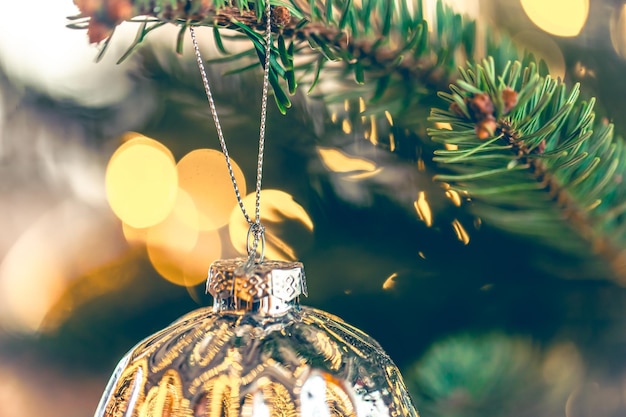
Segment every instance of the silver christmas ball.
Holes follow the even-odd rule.
[[[184,316],[168,327],[142,341],[121,360],[107,386],[94,417],[348,417],[418,417],[398,369],[376,341],[361,331],[330,314],[313,308],[298,306],[299,295],[307,294],[302,263],[270,261],[255,264],[247,270],[242,269],[243,259],[217,261],[210,268],[207,288],[214,298],[214,307],[199,309]]]

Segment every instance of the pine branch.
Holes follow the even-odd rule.
[[[594,123],[593,100],[587,102],[580,99],[578,84],[568,89],[564,83],[539,74],[534,63],[524,67],[518,62],[511,63],[498,75],[493,60],[486,60],[480,65],[473,65],[461,70],[461,78],[450,87],[451,92],[439,94],[449,105],[448,110],[432,109],[430,120],[439,124],[439,128],[428,130],[433,140],[446,144],[449,149],[436,151],[436,161],[450,168],[455,173],[439,175],[437,179],[450,183],[452,187],[473,197],[477,214],[502,228],[584,254],[590,248],[605,259],[621,277],[624,273],[624,245],[626,241],[626,229],[622,225],[626,217],[625,192],[621,184],[626,168],[623,140],[614,136],[613,126],[604,120]]]
[[[288,2],[272,1],[273,30],[277,38],[272,52],[280,59],[273,59],[271,65],[272,84],[278,106],[283,114],[290,105],[289,95],[295,92],[299,80],[309,84],[309,92],[314,88],[323,72],[326,78],[330,75],[329,62],[343,81],[350,72],[357,84],[363,84],[366,79],[373,81],[354,93],[376,103],[385,95],[384,106],[402,110],[417,105],[424,95],[432,96],[434,92],[445,88],[453,79],[452,75],[458,65],[471,58],[475,41],[475,22],[467,22],[449,9],[439,5],[437,19],[439,23],[436,38],[431,37],[420,1],[410,11],[405,2],[367,0],[356,3],[351,0],[328,0],[324,3],[312,1],[304,3],[297,1]],[[141,25],[134,41],[120,61],[132,54],[151,31],[169,22],[180,26],[182,35],[189,25],[213,27],[218,49],[227,55],[222,60],[245,62],[237,68],[244,71],[255,67],[249,61],[249,56],[258,56],[262,63],[265,48],[262,34],[266,25],[259,11],[264,9],[264,1],[233,0],[229,2],[222,0],[170,1],[159,7],[154,7],[154,1],[143,0],[121,0],[115,3],[120,5],[103,10],[88,9],[87,2],[75,0],[83,14],[73,18],[72,28],[87,29],[91,42],[102,42],[100,57],[104,54],[115,27],[124,20],[140,19]],[[220,28],[234,30],[251,41],[252,48],[244,53],[229,55],[224,45]],[[178,37],[176,49],[182,51],[182,36]]]
[[[299,83],[309,85],[311,91],[323,75],[345,82],[350,74],[359,85],[336,94],[324,93],[324,100],[366,99],[368,115],[391,111],[397,124],[418,134],[422,133],[425,118],[421,109],[439,106],[442,99],[451,105],[447,110],[433,109],[429,120],[440,127],[428,130],[434,140],[448,147],[436,152],[435,161],[451,171],[437,178],[472,197],[472,209],[487,222],[519,235],[537,238],[551,246],[582,255],[591,251],[609,262],[619,277],[626,274],[626,260],[623,249],[626,238],[626,200],[621,182],[625,167],[622,140],[614,137],[612,125],[601,121],[594,124],[593,101],[580,100],[578,86],[571,88],[549,77],[546,65],[527,54],[519,64],[519,54],[509,39],[489,32],[485,41],[488,60],[479,65],[472,63],[477,42],[475,26],[438,2],[435,31],[430,32],[419,1],[411,11],[405,2],[370,0],[276,1],[272,2],[273,12],[272,30],[275,34],[270,72],[270,78],[278,108],[284,113],[291,103],[288,95],[294,93]],[[264,60],[263,19],[264,0],[214,0],[162,1],[157,8],[151,0],[118,0],[104,10],[89,10],[91,2],[75,0],[82,12],[70,27],[87,28],[91,42],[103,42],[103,54],[116,24],[143,14],[137,37],[122,59],[127,58],[155,28],[167,23],[179,25],[181,29],[176,50],[182,51],[182,36],[189,25],[214,28],[215,43],[224,56],[212,62],[227,61],[237,65],[232,72],[246,71],[257,66],[250,59]],[[225,37],[251,40],[251,49],[230,55],[223,41]],[[460,79],[437,98],[436,91],[447,89],[461,63]]]

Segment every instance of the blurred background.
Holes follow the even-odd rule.
[[[71,0],[31,0],[26,4],[1,0],[3,21],[0,27],[0,399],[0,417],[80,417],[92,414],[116,361],[137,342],[192,309],[212,304],[202,289],[209,263],[216,258],[236,256],[245,247],[246,225],[236,205],[189,42],[182,57],[173,52],[178,28],[165,26],[153,33],[140,51],[118,66],[116,62],[135,35],[136,27],[130,22],[119,27],[102,62],[94,63],[98,50],[88,44],[86,32],[66,29],[66,17],[78,13]],[[270,102],[262,213],[269,231],[267,257],[302,260],[306,266],[310,296],[301,302],[334,313],[376,338],[400,367],[422,416],[524,416],[609,417],[626,415],[626,291],[622,284],[543,246],[496,230],[469,214],[463,197],[434,182],[429,146],[402,136],[390,113],[383,123],[358,116],[364,103],[350,102],[329,105],[300,91],[286,117]],[[479,32],[489,27],[501,29],[548,63],[553,74],[582,83],[585,94],[598,96],[601,114],[614,122],[619,133],[626,128],[623,112],[626,105],[626,3],[622,0],[449,0],[450,6],[479,20]],[[260,86],[257,72],[224,76],[228,65],[213,65],[210,74],[227,141],[244,196],[254,189]],[[207,58],[214,53],[210,32],[201,32]],[[434,16],[434,2],[425,2]]]

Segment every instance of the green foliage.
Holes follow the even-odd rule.
[[[428,142],[426,128],[434,141],[448,147],[436,151],[434,160],[446,171],[436,177],[473,198],[471,209],[487,222],[519,235],[540,239],[549,245],[576,254],[599,253],[617,268],[626,238],[626,197],[621,182],[625,172],[623,141],[614,136],[612,124],[594,120],[593,102],[580,99],[578,86],[570,87],[550,77],[546,65],[527,53],[521,60],[518,51],[509,38],[489,30],[484,39],[476,39],[476,23],[463,18],[439,2],[436,12],[435,28],[428,27],[421,1],[414,2],[411,9],[405,1],[360,0],[292,1],[270,0],[275,12],[279,5],[289,11],[289,17],[274,22],[270,80],[278,108],[284,113],[291,105],[290,96],[301,86],[307,86],[310,94],[321,81],[336,81],[332,92],[322,91],[320,96],[328,102],[364,99],[368,106],[362,116],[391,114],[397,126]],[[127,58],[143,41],[148,33],[167,22],[181,26],[176,49],[182,51],[182,36],[189,26],[207,26],[213,29],[215,43],[222,56],[210,59],[208,63],[227,62],[232,64],[228,74],[256,69],[265,59],[264,22],[261,15],[265,5],[263,0],[214,0],[212,8],[202,9],[200,0],[186,2],[196,14],[183,10],[154,9],[147,0],[132,2],[135,11],[145,13],[135,39],[122,59]],[[226,40],[248,40],[249,49],[230,54]],[[478,66],[473,57],[480,48],[490,57]],[[480,110],[476,98],[486,99],[493,108]],[[85,29],[87,20],[77,19],[70,26]],[[440,110],[443,99],[451,107]],[[461,79],[449,85],[459,73]]]
[[[272,53],[281,59],[272,58],[270,74],[278,108],[284,113],[291,104],[289,95],[295,93],[298,83],[308,84],[308,91],[312,92],[324,73],[325,80],[332,76],[342,82],[351,74],[354,81],[363,87],[351,88],[355,94],[375,103],[385,99],[378,110],[389,109],[403,110],[420,104],[424,96],[432,97],[437,88],[445,88],[457,66],[471,58],[475,43],[475,22],[467,22],[459,15],[440,4],[437,9],[437,37],[432,37],[420,2],[416,2],[411,10],[405,2],[366,0],[355,2],[351,0],[303,1],[271,0],[272,7],[284,6],[289,12],[291,18],[272,29],[276,33]],[[214,7],[200,14],[193,12],[201,9],[202,0],[189,1],[189,11],[181,12],[173,5],[156,8],[149,1],[133,0],[132,4],[136,14],[148,15],[134,18],[140,25],[136,37],[120,60],[127,59],[142,43],[148,33],[168,22],[181,26],[181,35],[189,25],[214,27],[215,40],[218,50],[225,55],[214,62],[232,62],[236,68],[231,73],[254,69],[263,62],[264,40],[262,34],[264,23],[260,14],[266,4],[261,0],[214,0]],[[250,49],[242,53],[229,54],[224,45],[224,38],[231,40],[244,39],[250,40]],[[89,16],[77,16],[68,27],[87,29]],[[179,36],[175,49],[181,53],[183,37]],[[99,58],[103,55],[109,42],[110,37],[103,42]],[[335,97],[325,97],[330,100],[343,100],[345,96],[343,92]],[[250,56],[258,56],[260,60],[255,66]],[[223,33],[218,28],[236,31]]]
[[[422,414],[434,417],[456,417],[550,415],[559,415],[563,413],[563,405],[572,391],[583,382],[584,369],[576,350],[570,345],[556,345],[545,351],[528,339],[497,334],[453,336],[435,343],[418,362],[404,372],[407,384]]]
[[[450,169],[453,173],[438,175],[437,179],[450,183],[455,188],[472,196],[476,212],[492,223],[518,234],[539,238],[556,246],[588,251],[590,245],[613,261],[626,239],[623,227],[618,227],[626,214],[626,206],[617,203],[625,199],[624,188],[619,186],[626,171],[623,141],[614,136],[612,125],[605,121],[594,122],[594,100],[585,101],[580,98],[578,85],[568,88],[564,83],[547,76],[541,76],[535,64],[524,66],[519,62],[510,63],[497,75],[493,60],[485,60],[482,65],[472,65],[460,70],[461,78],[450,87],[451,92],[439,94],[451,106],[447,109],[432,109],[430,120],[451,127],[430,129],[429,133],[435,141],[447,144],[450,149],[436,151],[434,160]],[[477,133],[485,115],[477,113],[474,99],[486,94],[493,105],[494,133],[480,140]],[[510,110],[505,107],[504,96],[516,92],[516,103]],[[587,243],[571,238],[573,228]]]

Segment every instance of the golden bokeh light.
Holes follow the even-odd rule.
[[[553,35],[565,37],[572,37],[578,35],[586,23],[589,13],[589,0],[521,0],[522,7],[529,18],[533,23],[543,30]]]
[[[419,217],[426,225],[428,227],[432,226],[432,211],[428,202],[424,191],[420,191],[418,194],[418,199],[414,203],[414,207]]]
[[[161,247],[176,248],[183,251],[189,251],[195,246],[198,236],[199,227],[198,216],[193,201],[187,192],[179,188],[175,204],[169,216],[162,222],[147,229],[146,240],[148,247]],[[179,214],[184,212],[186,218]]]
[[[193,201],[198,214],[198,230],[207,231],[215,230],[227,224],[234,207],[238,205],[229,174],[226,165],[223,153],[212,149],[198,149],[189,153],[180,160],[177,166],[180,187],[187,192]],[[246,182],[242,171],[236,163],[231,159],[235,176],[242,196],[246,194]]]
[[[359,113],[361,113],[365,112],[366,108],[366,105],[365,100],[362,96],[360,97],[359,98]]]
[[[220,236],[217,231],[200,231],[197,241],[193,249],[187,252],[184,261],[184,277],[186,286],[196,285],[206,280],[208,275],[208,271],[211,263],[222,257],[222,244]]]
[[[74,281],[118,258],[125,249],[124,242],[115,226],[117,220],[107,212],[106,218],[98,217],[101,212],[72,200],[67,200],[53,206],[25,229],[0,260],[0,328],[27,333],[49,331],[54,330],[59,323],[49,321],[48,316],[52,309],[59,308],[68,313],[75,308],[76,303],[61,303],[61,299]]]
[[[148,228],[135,228],[122,222],[122,231],[125,239],[129,244],[134,245],[141,244],[145,244],[147,237]]]
[[[222,244],[218,231],[203,231],[198,233],[195,245],[191,249],[187,251],[171,245],[167,246],[148,246],[148,254],[151,262],[155,270],[163,277],[174,284],[188,287],[196,285],[206,280],[210,264],[221,257],[222,251]]]
[[[461,198],[458,192],[454,190],[450,189],[448,189],[445,193],[446,197],[448,197],[452,202],[455,206],[460,207],[461,205]]]
[[[435,122],[435,127],[439,129],[450,130],[452,130],[452,127],[450,123],[444,122]],[[447,150],[456,150],[458,149],[458,145],[456,144],[445,143],[444,145]]]
[[[354,174],[350,174],[345,177],[344,178],[349,181],[359,181],[373,177],[383,172],[383,168],[379,167],[372,171],[358,172]]]
[[[106,191],[109,204],[116,215],[125,223],[135,228],[145,228],[158,223],[165,219],[173,207],[176,197],[178,179],[174,157],[170,151],[162,144],[144,136],[138,135],[123,143],[114,153],[111,157],[106,170]]]
[[[377,167],[375,163],[365,158],[351,156],[335,148],[330,148],[318,147],[317,151],[320,156],[322,162],[327,169],[333,172],[342,173],[360,171],[370,172],[375,171]]]
[[[350,134],[352,131],[352,124],[349,119],[344,119],[342,122],[342,131],[346,134]]]
[[[62,294],[66,286],[65,275],[64,258],[54,248],[50,247],[50,242],[38,236],[39,232],[36,228],[26,233],[17,241],[6,255],[0,267],[0,301],[4,327],[9,327],[13,330],[32,332],[38,331],[47,313]]]
[[[622,4],[616,12],[612,14],[609,27],[611,42],[616,53],[622,58],[626,58],[626,4]]]
[[[453,228],[456,235],[459,241],[460,241],[465,245],[469,244],[470,240],[470,236],[469,235],[463,226],[458,219],[455,219],[452,223]]]
[[[378,129],[375,115],[371,115],[370,118],[370,130],[365,132],[366,134],[366,139],[369,139],[372,144],[374,145],[378,145],[379,141],[378,133]]]
[[[396,279],[399,273],[395,272],[394,272],[386,279],[382,286],[383,290],[391,290],[395,288],[396,284]]]
[[[390,126],[393,126],[394,124],[393,118],[391,114],[388,110],[385,110],[385,116]]]
[[[198,284],[206,279],[208,268],[213,261],[221,256],[221,241],[217,231],[201,231],[199,215],[195,208],[194,201],[185,190],[179,189],[177,200],[171,213],[163,222],[148,229],[146,235],[146,243],[148,256],[155,270],[167,280],[178,285],[191,286]]]
[[[137,138],[144,138],[145,136],[137,132],[129,131],[124,133],[120,136],[119,140],[121,143],[125,143]]]
[[[306,249],[312,242],[312,232],[314,228],[313,222],[304,208],[296,202],[291,195],[279,190],[267,189],[261,191],[261,221],[266,229],[265,235],[266,239],[265,257],[269,259],[293,261],[297,259],[300,252]],[[229,234],[233,246],[240,254],[246,254],[248,231],[249,227],[241,213],[238,206],[231,213],[229,228]],[[255,194],[251,193],[243,199],[244,205],[252,216],[255,206]]]
[[[535,58],[544,60],[550,70],[550,75],[553,79],[559,77],[563,80],[566,70],[565,59],[561,50],[557,43],[546,34],[535,31],[522,31],[513,38],[514,42],[534,54]]]

